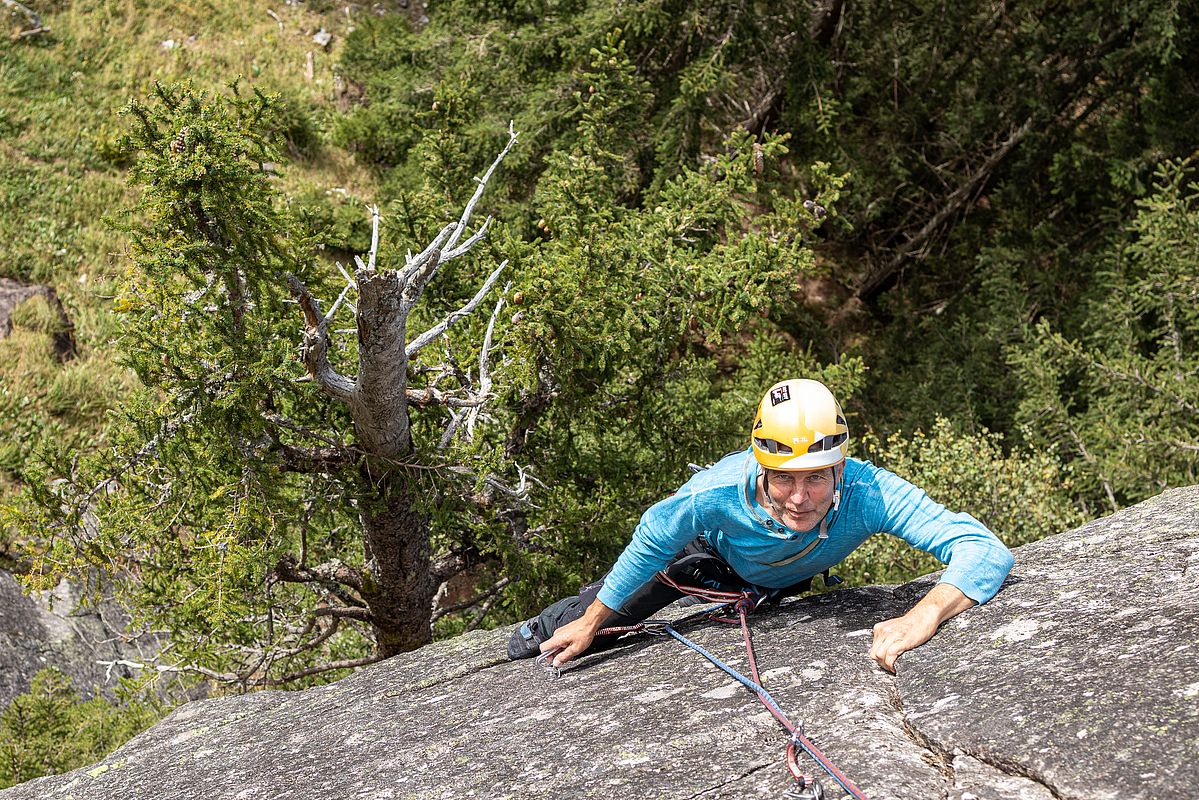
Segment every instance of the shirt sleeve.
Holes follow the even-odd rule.
[[[597,598],[612,610],[618,610],[634,592],[668,564],[672,558],[704,530],[696,505],[696,495],[685,485],[677,493],[658,502],[644,512],[630,541],[607,576]]]
[[[983,604],[996,594],[1014,563],[1012,554],[996,535],[970,514],[952,512],[933,500],[922,490],[905,480],[883,469],[876,469],[874,479],[878,492],[875,497],[876,529],[896,535],[914,547],[930,553],[947,566],[940,581],[954,586],[975,602]]]

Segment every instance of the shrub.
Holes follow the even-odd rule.
[[[165,710],[157,700],[136,696],[126,685],[113,702],[100,696],[83,700],[67,676],[53,668],[46,668],[36,675],[28,692],[15,698],[0,716],[0,789],[50,774],[65,772],[94,762],[160,719]]]
[[[1014,450],[1005,454],[1002,435],[987,432],[959,434],[945,418],[938,418],[929,434],[919,430],[909,436],[898,432],[882,439],[869,433],[861,439],[860,451],[877,464],[923,488],[929,496],[955,511],[968,512],[986,525],[1011,548],[1081,524],[1083,516],[1072,506],[1073,474],[1070,468],[1062,465],[1053,451]],[[844,561],[838,573],[851,585],[905,582],[942,566],[930,555],[914,549],[896,537],[878,534]]]

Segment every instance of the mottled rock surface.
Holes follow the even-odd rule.
[[[115,662],[126,661],[142,662],[153,654],[157,645],[149,640],[129,641],[127,635],[129,619],[115,604],[106,603],[97,608],[81,608],[76,590],[65,580],[54,591],[25,595],[11,574],[0,570],[0,710],[6,708],[14,697],[27,691],[36,672],[46,667],[56,667],[71,678],[75,687],[85,696],[91,696],[95,690],[113,687],[119,678],[135,674],[130,668]]]
[[[950,622],[929,644],[900,658],[898,678],[881,672],[866,658],[872,624],[906,610],[933,583],[934,575],[901,587],[854,589],[793,601],[753,619],[759,664],[774,695],[872,799],[1019,800],[1196,797],[1199,791],[1199,486],[1173,491],[1102,520],[1018,550],[1014,573],[997,599]],[[646,637],[580,661],[554,682],[531,662],[507,663],[502,653],[506,630],[465,636],[389,660],[327,687],[294,693],[268,692],[189,704],[93,767],[0,791],[2,800],[185,800],[314,800],[416,798],[782,798],[790,783],[781,761],[786,738],[752,695],[674,640]],[[746,666],[736,627],[705,622],[688,626],[688,635],[740,668]],[[830,799],[842,793],[826,780]]]

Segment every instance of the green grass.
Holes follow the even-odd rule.
[[[0,344],[0,495],[13,490],[35,449],[51,441],[83,447],[101,446],[103,416],[136,381],[116,360],[111,342],[121,333],[109,307],[121,284],[123,241],[106,220],[133,205],[135,198],[126,181],[127,156],[116,145],[124,124],[116,112],[132,98],[146,96],[156,82],[189,81],[201,88],[223,92],[232,80],[282,95],[288,103],[287,126],[294,158],[278,178],[285,193],[313,199],[341,189],[352,198],[373,198],[374,181],[347,153],[324,144],[323,132],[337,102],[334,66],[338,48],[352,22],[341,6],[321,12],[282,3],[188,2],[160,4],[136,0],[30,3],[51,31],[0,47],[0,241],[0,276],[54,286],[74,322],[81,356],[61,365],[50,355],[49,338],[31,310],[20,309],[14,334]],[[311,38],[322,27],[335,35],[330,51],[322,50]],[[309,51],[313,54],[312,80],[306,75]]]
[[[60,364],[50,344],[58,319],[39,297],[14,309],[12,335],[0,341],[0,503],[16,491],[39,450],[52,447],[75,453],[104,446],[104,418],[136,385],[136,377],[118,362],[113,341],[122,334],[111,305],[122,284],[124,241],[108,221],[137,200],[125,181],[129,157],[116,146],[124,124],[116,112],[133,98],[147,96],[155,82],[191,81],[198,88],[220,92],[240,76],[243,85],[281,94],[288,104],[287,127],[293,157],[277,178],[285,194],[324,206],[329,215],[344,217],[356,198],[373,199],[374,179],[345,152],[324,143],[324,129],[337,104],[333,66],[349,23],[342,6],[318,10],[279,3],[189,2],[158,4],[135,0],[85,0],[78,2],[25,0],[42,18],[50,33],[0,45],[0,241],[0,276],[53,286],[75,325],[79,357]],[[27,765],[7,782],[86,765],[162,714],[160,710],[129,729],[89,747],[65,751],[58,736],[39,722],[30,732],[57,748],[52,756]],[[0,567],[16,568],[21,545],[0,529]],[[312,34],[323,27],[335,35],[328,53],[312,42]],[[313,52],[313,79],[306,74],[308,52]]]

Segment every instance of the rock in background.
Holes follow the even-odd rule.
[[[1013,574],[995,601],[953,620],[927,645],[900,658],[898,678],[875,668],[867,656],[873,623],[905,611],[931,584],[935,575],[901,587],[857,588],[789,602],[752,621],[759,662],[772,693],[871,798],[1024,800],[1195,797],[1199,776],[1199,486],[1177,490],[1067,533],[1019,549]],[[791,785],[781,759],[786,738],[754,696],[674,640],[644,636],[617,650],[581,659],[555,682],[530,661],[509,664],[503,657],[506,630],[464,636],[377,664],[335,684],[298,693],[266,692],[189,704],[93,767],[0,791],[2,800],[136,800],[288,798],[292,800],[415,798],[779,798]],[[744,670],[745,659],[737,627],[704,622],[685,631],[696,641]],[[842,793],[826,778],[829,799]]]
[[[100,662],[132,661],[142,663],[156,652],[157,643],[145,637],[135,640],[129,638],[129,618],[112,602],[103,603],[97,608],[80,608],[77,590],[64,580],[54,591],[24,595],[14,576],[0,570],[0,710],[6,708],[14,697],[27,691],[35,674],[45,667],[55,667],[71,678],[76,689],[84,696],[94,696],[95,690],[113,687],[120,678],[136,674],[127,666],[116,664],[111,667]]]
[[[39,297],[43,299],[52,319],[46,332],[51,334],[54,352],[59,361],[67,361],[76,357],[78,351],[74,336],[74,324],[67,314],[54,288],[44,285],[28,284],[8,278],[0,277],[0,340],[8,336],[12,333],[12,314],[17,307],[31,298]]]

